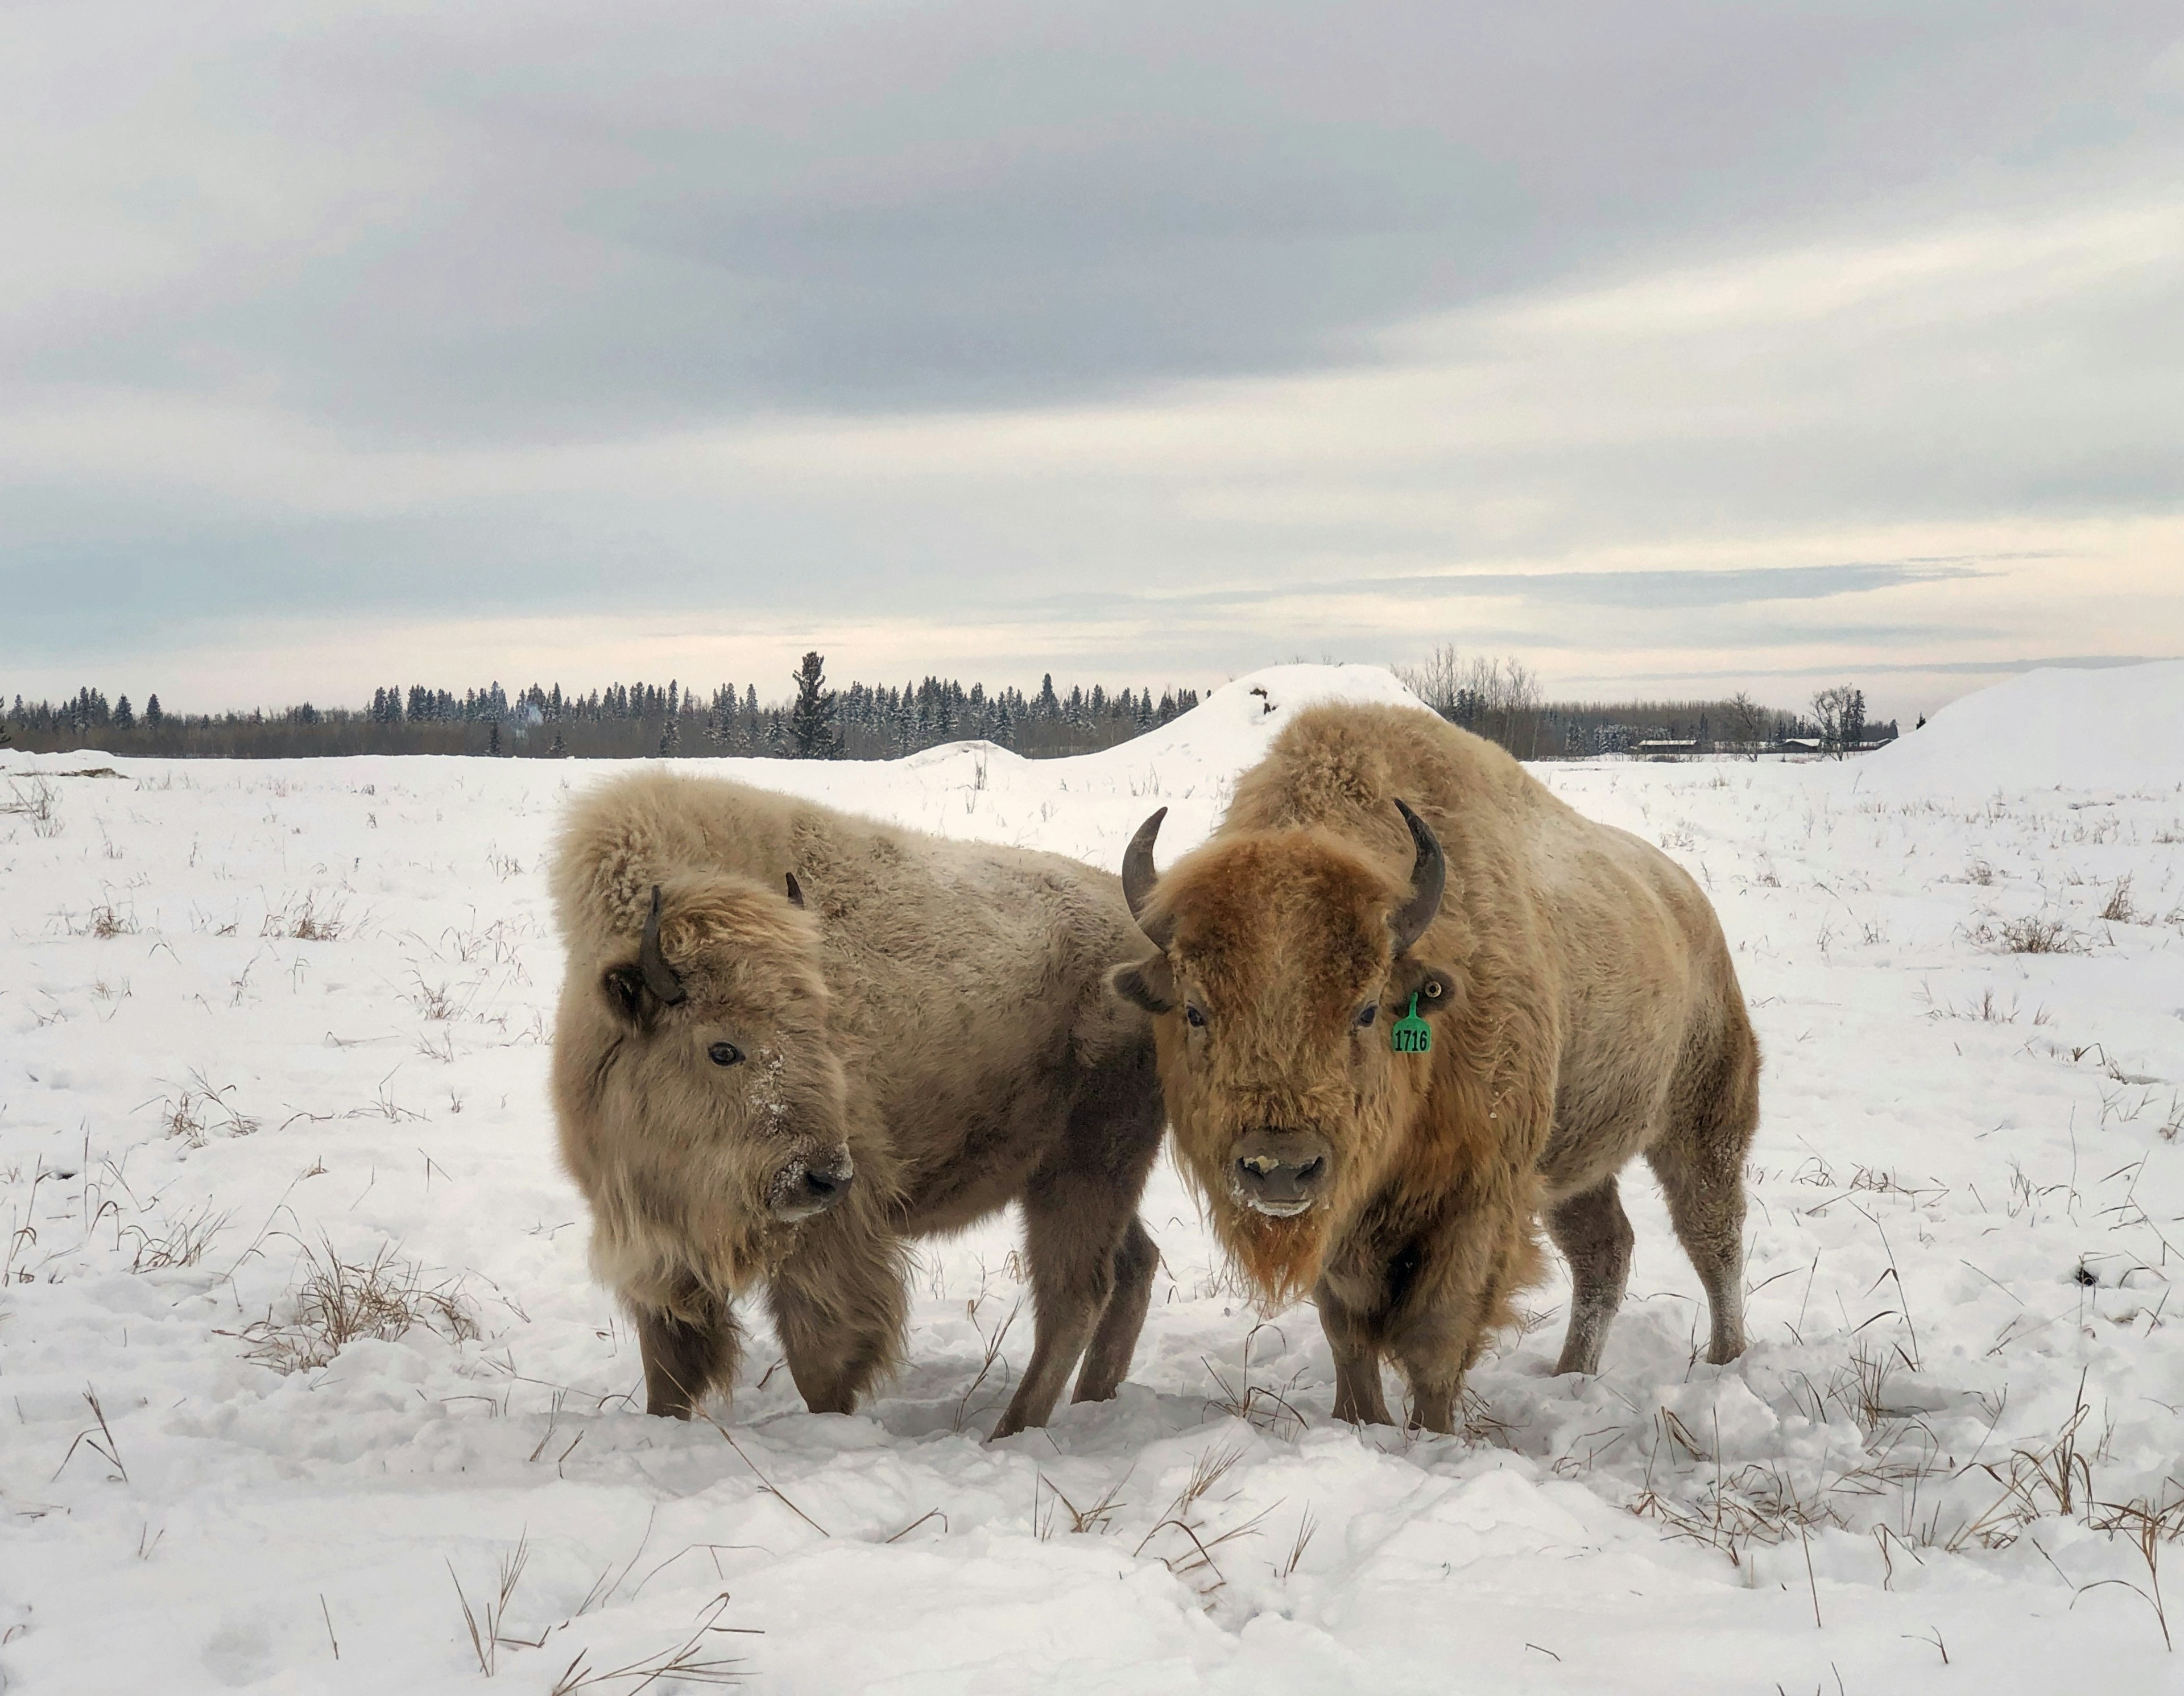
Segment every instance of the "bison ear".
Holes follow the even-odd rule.
[[[634,964],[624,964],[610,968],[603,974],[601,987],[609,1002],[632,1024],[640,1022],[644,985],[641,970]]]
[[[1113,968],[1109,976],[1109,985],[1117,996],[1150,1013],[1160,1014],[1172,1011],[1175,1004],[1175,990],[1173,973],[1165,953],[1156,953],[1145,961],[1126,963]]]
[[[785,874],[786,892],[788,900],[792,906],[800,909],[805,907],[805,898],[798,880],[792,871]]]
[[[1418,964],[1402,970],[1408,962],[1400,961],[1393,985],[1396,1001],[1407,1007],[1410,996],[1417,995],[1417,1012],[1424,1016],[1440,1015],[1460,1003],[1462,993],[1461,981],[1454,974],[1444,968]]]

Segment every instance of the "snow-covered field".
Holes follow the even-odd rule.
[[[543,1079],[558,965],[539,864],[560,808],[604,767],[436,759],[176,764],[0,755],[0,1682],[9,1693],[306,1691],[631,1690],[679,1649],[776,1693],[1079,1691],[2135,1692],[2184,1688],[2156,1603],[2184,1638],[2184,1543],[2135,1536],[2134,1510],[2184,1522],[2184,1300],[2168,1314],[2184,1230],[2184,666],[2082,678],[2042,673],[1961,704],[1897,750],[1845,765],[1596,763],[1540,769],[1578,807],[1660,843],[1705,880],[1721,911],[1768,1054],[1763,1123],[1751,1167],[1750,1353],[1725,1370],[1697,1361],[1702,1303],[1642,1168],[1627,1181],[1639,1261],[1598,1380],[1551,1378],[1563,1288],[1475,1375],[1470,1431],[1442,1440],[1333,1425],[1329,1358],[1309,1307],[1260,1321],[1237,1297],[1173,1173],[1157,1173],[1145,1212],[1165,1262],[1123,1395],[994,1447],[980,1441],[1029,1347],[1007,1223],[922,1251],[908,1371],[861,1418],[806,1415],[762,1334],[720,1425],[643,1417],[634,1340],[585,1271],[582,1205],[554,1164]],[[947,749],[891,765],[741,764],[727,770],[924,828],[1062,850],[1112,866],[1137,821],[1165,802],[1164,858],[1199,839],[1268,735],[1312,695],[1396,696],[1386,673],[1291,667],[1239,681],[1169,729],[1097,757],[1030,765],[990,749]],[[324,1356],[324,1319],[376,1266],[382,1329]],[[2114,759],[2114,697],[2165,733]]]

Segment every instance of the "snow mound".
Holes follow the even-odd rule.
[[[2004,789],[2140,789],[2184,784],[2184,660],[2099,670],[2042,668],[1974,694],[1942,710],[1926,725],[1861,762],[1867,777],[1892,789],[1975,794]]]
[[[1208,695],[1196,708],[1152,732],[1075,762],[1090,769],[1102,762],[1140,766],[1162,761],[1193,762],[1210,773],[1237,773],[1260,762],[1274,736],[1304,707],[1329,701],[1401,706],[1424,710],[1424,704],[1390,672],[1379,667],[1296,664],[1263,668],[1234,679]]]

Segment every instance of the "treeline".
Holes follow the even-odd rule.
[[[897,686],[855,682],[838,690],[827,685],[822,655],[806,654],[787,695],[761,702],[755,683],[722,683],[705,694],[680,683],[635,681],[579,693],[535,683],[512,695],[498,682],[460,693],[416,684],[376,688],[368,706],[202,714],[167,711],[154,694],[139,707],[89,687],[65,700],[27,702],[19,695],[0,720],[0,742],[37,752],[90,748],[125,756],[241,758],[384,754],[448,754],[536,757],[751,757],[889,759],[961,739],[986,739],[1032,758],[1097,752],[1166,723],[1199,702],[1195,689],[1057,689],[1049,673],[1036,693],[933,677]]]
[[[88,687],[60,703],[15,701],[0,722],[0,742],[40,752],[95,748],[115,754],[226,759],[393,753],[600,758],[656,757],[893,758],[951,742],[983,739],[1033,758],[1097,752],[1164,724],[1199,704],[1195,689],[1057,689],[1050,673],[1035,694],[929,676],[916,683],[828,685],[821,654],[805,654],[787,695],[762,703],[755,683],[717,685],[710,693],[638,681],[577,694],[535,683],[511,697],[499,683],[459,695],[418,685],[378,688],[366,707],[320,709],[309,703],[270,713],[172,714],[152,695],[140,710]],[[1817,692],[1805,713],[1762,706],[1742,693],[1716,700],[1606,702],[1546,701],[1531,671],[1513,659],[1460,656],[1446,646],[1400,676],[1420,699],[1445,717],[1530,760],[1628,755],[1636,757],[1856,752],[1895,739],[1896,724],[1868,722],[1862,691],[1846,684]]]
[[[1714,700],[1604,702],[1545,700],[1536,676],[1518,660],[1465,655],[1443,645],[1422,665],[1398,671],[1407,688],[1447,720],[1500,743],[1521,759],[1576,758],[1618,755],[1670,758],[1696,755],[1824,753],[1838,756],[1871,749],[1897,739],[1896,722],[1869,722],[1862,689],[1842,684],[1815,693],[1808,714],[1763,706],[1744,692]]]

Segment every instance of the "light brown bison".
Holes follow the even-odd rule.
[[[1710,904],[1689,877],[1648,844],[1577,815],[1499,748],[1419,709],[1331,705],[1302,711],[1245,776],[1213,838],[1156,878],[1151,856],[1161,812],[1143,826],[1124,859],[1125,892],[1157,953],[1114,973],[1117,991],[1156,1014],[1161,1074],[1179,1154],[1228,1251],[1270,1303],[1312,1291],[1335,1363],[1337,1418],[1386,1422],[1379,1364],[1389,1356],[1407,1378],[1417,1424],[1451,1431],[1464,1372],[1540,1268],[1535,1221],[1541,1216],[1573,1269],[1574,1304],[1558,1371],[1594,1371],[1626,1280],[1633,1234],[1618,1199],[1618,1173],[1642,1152],[1663,1185],[1674,1226],[1708,1293],[1713,1362],[1741,1353],[1742,1161],[1756,1124],[1758,1056],[1730,956]],[[1390,1025],[1427,1017],[1429,1052],[1396,1052]]]
[[[761,1284],[794,1382],[813,1411],[844,1411],[899,1358],[905,1310],[904,1238],[956,1230],[1018,1202],[1036,1318],[1034,1358],[994,1434],[1044,1423],[1081,1354],[1077,1400],[1109,1398],[1128,1368],[1157,1256],[1134,1213],[1163,1121],[1149,1019],[1106,993],[1111,962],[1139,941],[1115,878],[1056,856],[942,840],[732,783],[651,773],[609,783],[577,805],[558,845],[552,883],[568,957],[552,1063],[562,1156],[593,1209],[592,1265],[636,1318],[651,1411],[687,1417],[708,1391],[731,1385],[740,1347],[733,1300]]]

